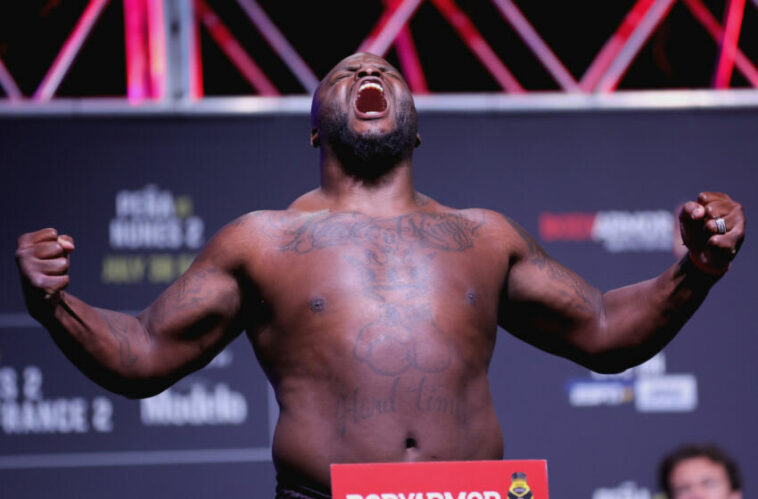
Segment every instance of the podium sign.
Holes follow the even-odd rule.
[[[508,460],[504,461],[473,461],[351,464],[332,464],[331,469],[332,495],[334,499],[548,499],[547,465],[545,460]]]

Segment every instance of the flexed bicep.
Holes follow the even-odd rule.
[[[206,364],[225,346],[241,332],[244,326],[241,313],[242,295],[237,277],[227,264],[215,257],[213,246],[205,250],[183,275],[178,278],[159,298],[138,317],[150,338],[151,346],[151,359],[150,372],[156,377],[165,377],[170,382]]]
[[[605,315],[602,293],[571,270],[549,256],[539,245],[536,240],[514,221],[507,219],[513,231],[515,242],[516,252],[501,294],[499,313],[499,324],[515,335],[536,346],[555,354],[574,358],[581,351],[590,348],[588,337],[599,327]]]

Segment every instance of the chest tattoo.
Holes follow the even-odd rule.
[[[328,248],[341,247],[345,249],[344,261],[357,271],[361,293],[377,304],[377,314],[371,321],[357,327],[353,355],[380,376],[397,376],[412,368],[425,373],[434,373],[448,369],[453,353],[453,344],[448,335],[435,321],[434,310],[429,293],[432,287],[435,258],[444,253],[461,253],[473,248],[480,229],[484,222],[483,218],[465,217],[456,213],[439,214],[420,211],[401,216],[385,218],[372,217],[357,213],[320,213],[298,221],[282,223],[276,227],[280,242],[279,251],[303,255]],[[311,302],[312,310],[317,311],[324,308]],[[473,294],[467,298],[473,302]]]

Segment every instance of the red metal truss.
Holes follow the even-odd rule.
[[[281,94],[243,47],[204,0],[194,0],[196,14],[213,39],[243,76],[261,95],[274,96]]]
[[[632,63],[651,36],[669,14],[676,0],[637,0],[608,40],[599,50],[581,78],[573,76],[519,8],[514,0],[490,0],[494,6],[563,92],[602,93],[615,91]],[[169,91],[167,82],[171,79],[169,59],[166,2],[153,0],[123,0],[126,59],[127,97],[132,102],[176,97]],[[276,96],[282,93],[216,13],[211,0],[181,0],[187,2],[191,24],[189,50],[184,55],[188,82],[185,97],[200,98],[203,94],[202,62],[198,36],[199,29],[203,28],[254,90],[261,95]],[[429,88],[423,66],[415,45],[410,23],[425,0],[381,0],[384,10],[356,50],[385,56],[393,47],[412,91],[418,94],[429,93]],[[718,54],[714,64],[712,87],[718,89],[729,88],[735,67],[753,87],[758,88],[758,69],[738,46],[746,0],[727,0],[721,23],[700,0],[681,0],[696,21],[703,26],[718,45]],[[505,93],[522,93],[527,91],[485,38],[471,19],[454,0],[428,0]],[[105,0],[90,0],[33,95],[34,100],[46,101],[52,98],[109,1]],[[319,82],[315,74],[256,0],[237,0],[238,5],[272,50],[292,73],[306,92],[312,92]],[[4,63],[0,59],[0,86],[8,100],[22,100],[24,96]],[[752,5],[758,9],[758,0],[752,0]]]
[[[397,0],[389,4],[380,18],[372,31],[364,40],[357,50],[357,52],[370,52],[380,55],[384,55],[400,32],[408,23],[422,2],[424,0]]]
[[[495,53],[478,31],[466,14],[451,0],[431,0],[450,25],[454,28],[459,36],[505,91],[520,93],[524,90],[512,74]],[[359,52],[364,51],[384,56],[401,31],[408,23],[418,7],[423,0],[402,0],[387,8],[371,33],[358,48]]]
[[[639,51],[670,11],[676,0],[638,0],[625,17],[620,26],[602,48],[578,84],[573,77],[517,7],[511,0],[492,0],[528,47],[553,77],[563,90],[569,92],[610,92],[615,90]],[[698,0],[684,0],[693,11],[697,10],[695,17],[713,32],[715,27],[717,41],[721,47],[714,79],[714,88],[728,88],[733,65],[737,65],[754,87],[758,88],[758,84],[752,76],[754,67],[737,46],[745,0],[729,0],[725,14],[728,25],[723,31],[715,20],[704,21],[707,10]],[[504,64],[480,35],[471,21],[457,6],[453,0],[431,0],[471,50],[505,91],[521,94],[524,90]],[[358,49],[385,55],[389,48],[409,22],[422,0],[397,0],[389,3],[378,23]],[[758,0],[753,1],[758,7]]]
[[[459,36],[490,73],[503,89],[511,93],[523,93],[524,89],[482,36],[468,17],[452,0],[431,0],[450,25],[455,29]]]
[[[395,41],[395,46],[402,70],[412,92],[418,94],[425,94],[429,93],[425,75],[419,59],[410,29],[407,24],[399,32]],[[384,0],[384,5],[391,8],[400,4],[402,0]]]
[[[20,90],[12,76],[0,58],[0,87],[4,89],[10,100],[16,100],[21,99],[23,95]]]
[[[189,68],[189,87],[188,98],[196,100],[202,98],[204,94],[203,75],[203,67],[201,53],[199,48],[201,43],[200,39],[199,24],[194,17],[191,26],[190,49],[187,57],[187,61]]]
[[[628,41],[633,32],[653,5],[654,0],[637,0],[634,6],[626,15],[618,29],[608,40],[601,49],[581,79],[580,84],[581,91],[589,92],[594,89],[612,62]]]
[[[728,88],[731,77],[736,53],[737,43],[742,23],[742,17],[744,12],[745,0],[728,0],[726,8],[724,33],[720,40],[720,49],[713,84],[714,88]]]
[[[699,23],[703,25],[713,39],[718,42],[724,38],[724,30],[717,20],[711,13],[701,0],[683,0],[684,3]],[[737,68],[754,87],[758,88],[758,69],[739,48],[736,48],[734,63]],[[758,6],[758,0],[754,0],[757,8]]]
[[[60,51],[34,94],[34,100],[49,100],[55,93],[68,70],[75,59],[94,25],[107,4],[109,0],[91,0],[80,17],[74,29],[64,43]]]
[[[166,96],[166,46],[165,25],[162,4],[148,0],[123,0],[124,14],[127,75],[127,97],[133,102],[151,98],[159,99]]]
[[[318,84],[318,79],[310,68],[290,44],[286,38],[279,30],[255,0],[238,0],[238,3],[261,34],[289,68],[308,92],[313,92],[316,88]]]
[[[504,17],[518,33],[521,38],[564,91],[571,92],[576,92],[581,90],[574,78],[565,67],[528,21],[512,0],[493,0],[494,4],[498,7]]]
[[[617,54],[601,77],[594,89],[597,92],[609,92],[614,90],[643,45],[669,12],[675,0],[656,0],[637,23],[625,42],[620,48]]]

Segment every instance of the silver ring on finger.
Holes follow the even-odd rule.
[[[715,222],[718,234],[725,234],[727,231],[726,224],[724,218],[720,217],[714,220]]]

